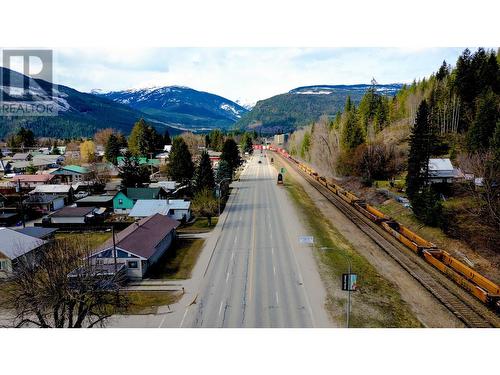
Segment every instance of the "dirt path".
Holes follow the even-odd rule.
[[[372,264],[380,274],[397,285],[401,297],[410,307],[415,316],[427,327],[465,327],[462,323],[391,258],[370,239],[353,223],[341,212],[329,202],[315,189],[296,172],[291,168],[287,168],[287,173],[291,175],[303,188],[309,195],[323,215],[330,220],[334,227],[352,244],[354,248]]]

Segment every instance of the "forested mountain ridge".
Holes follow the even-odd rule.
[[[180,86],[168,86],[107,92],[108,93],[95,92],[95,94],[141,111],[160,121],[195,131],[219,128],[227,128],[231,126],[245,114],[249,111],[235,102],[217,95]]]
[[[30,94],[33,99],[51,101],[57,108],[58,112],[57,116],[0,116],[0,138],[4,138],[21,127],[32,131],[38,137],[72,138],[79,137],[91,137],[98,129],[113,128],[126,134],[130,133],[133,126],[140,118],[145,118],[161,132],[167,129],[173,134],[181,133],[180,130],[169,126],[163,122],[153,118],[142,112],[111,100],[88,93],[84,93],[63,85],[52,85],[48,82],[38,79],[33,79],[22,74],[2,67],[0,72],[2,76],[0,81],[5,84],[1,87],[4,101],[14,103],[28,99],[22,89],[24,80],[29,80]],[[47,93],[52,91],[52,99]]]
[[[288,132],[296,129],[301,126],[309,124],[317,120],[323,115],[330,117],[334,116],[343,109],[347,97],[350,96],[353,103],[358,104],[365,93],[373,85],[365,84],[357,85],[321,85],[298,87],[284,94],[277,95],[257,102],[250,112],[243,116],[234,126],[240,129],[257,129],[265,133]],[[397,93],[403,84],[393,84],[383,85],[375,84],[375,90],[379,93],[391,96]]]

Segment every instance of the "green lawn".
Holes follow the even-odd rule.
[[[109,232],[93,232],[71,233],[57,233],[56,231],[55,238],[57,240],[74,240],[78,243],[83,244],[88,244],[88,249],[95,249],[102,244],[107,240],[111,238],[112,234],[110,230]]]
[[[376,270],[363,256],[359,254],[347,240],[318,209],[312,200],[299,183],[288,174],[284,185],[300,213],[303,221],[315,238],[317,248],[324,247],[332,248],[328,250],[314,250],[315,256],[320,265],[320,271],[322,278],[326,279],[326,284],[333,284],[335,288],[341,288],[341,275],[347,271],[347,263],[345,256],[349,257],[353,265],[353,272],[358,273],[358,284],[359,290],[353,293],[353,307],[351,315],[351,327],[421,327],[422,325],[412,313],[407,305],[401,298],[396,286],[379,274]],[[345,321],[345,307],[346,299],[336,297],[328,290],[328,303],[327,307],[335,321]]]
[[[194,223],[192,223],[184,225],[177,230],[178,233],[202,233],[211,231],[216,225],[218,221],[218,217],[212,217],[211,222],[211,226],[208,226],[208,221],[206,217],[199,217],[195,219]]]
[[[177,302],[181,295],[179,292],[161,291],[127,291],[126,294],[129,304],[125,311],[121,313],[128,315],[138,315],[155,314],[160,306],[171,305]]]
[[[152,279],[189,279],[193,268],[203,247],[204,241],[203,239],[192,239],[178,238],[172,246],[170,250],[166,253],[150,271],[148,276]]]

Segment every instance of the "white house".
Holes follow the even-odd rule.
[[[182,220],[189,221],[191,218],[191,210],[190,208],[191,202],[179,199],[167,199],[153,200],[146,199],[142,200],[137,200],[137,201],[129,214],[130,217],[139,218],[147,217],[158,213],[159,214],[168,216],[176,220]]]
[[[35,256],[36,250],[41,248],[47,241],[21,233],[17,231],[7,228],[0,228],[0,278],[8,276],[9,272],[11,272],[17,259],[23,256]]]
[[[429,183],[452,183],[455,176],[455,171],[453,166],[449,158],[442,159],[440,158],[431,158],[428,163],[429,173]]]
[[[89,258],[93,264],[113,264],[116,262],[120,267],[124,264],[126,265],[127,277],[131,279],[142,279],[150,267],[158,261],[165,252],[169,249],[176,234],[176,229],[180,223],[166,216],[155,214],[155,215],[144,218],[137,222],[132,224],[116,235],[114,245],[112,238],[105,243],[94,252]]]
[[[52,224],[84,224],[91,220],[94,216],[93,212],[94,212],[95,207],[65,207],[60,210],[53,213],[50,217]]]

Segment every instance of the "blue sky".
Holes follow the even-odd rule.
[[[211,92],[231,99],[249,103],[288,91],[294,87],[318,84],[344,84],[369,83],[373,76],[380,83],[408,82],[425,77],[437,70],[444,58],[453,65],[464,48],[372,48],[143,48],[69,48],[55,49],[54,81],[84,91],[99,89],[106,91],[156,86],[173,85],[188,86],[198,90]]]

